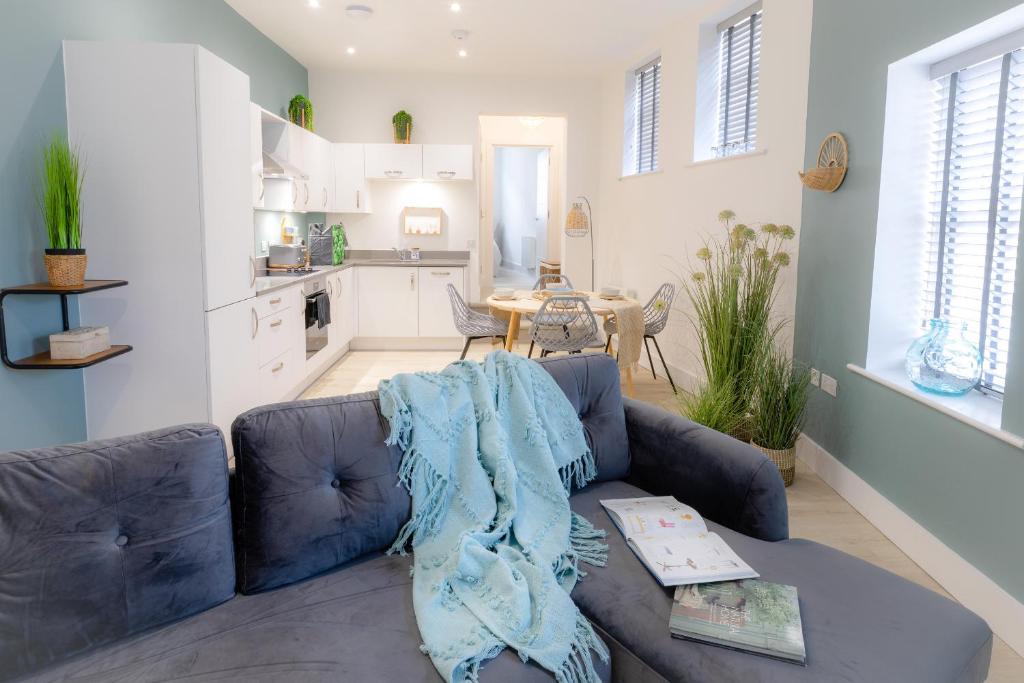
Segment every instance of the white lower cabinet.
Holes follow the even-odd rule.
[[[358,336],[363,338],[408,337],[418,337],[418,302],[417,267],[360,266],[358,270],[359,309],[358,314]]]
[[[281,401],[300,379],[302,370],[300,360],[304,361],[304,349],[300,350],[292,348],[287,350],[264,365],[260,367],[258,377],[259,404],[268,404]]]
[[[329,295],[331,299],[331,315],[332,321],[329,330],[329,348],[332,356],[347,346],[355,336],[355,331],[357,323],[357,303],[355,285],[355,270],[350,268],[338,272],[328,277],[327,283]]]
[[[259,404],[257,372],[259,365],[257,338],[259,319],[254,299],[249,299],[211,311],[206,314],[209,352],[209,368],[211,419],[223,432],[226,440],[230,443],[230,428],[235,417]]]
[[[460,333],[455,326],[447,285],[451,284],[461,296],[465,298],[464,285],[464,268],[420,267],[419,272],[418,317],[418,333],[420,337],[459,337]]]

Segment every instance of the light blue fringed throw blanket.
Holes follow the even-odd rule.
[[[413,550],[413,603],[425,651],[447,682],[476,681],[482,664],[510,646],[524,662],[532,660],[552,672],[559,683],[598,682],[590,649],[607,662],[608,650],[568,595],[580,575],[579,560],[603,566],[607,552],[603,532],[569,509],[569,484],[582,485],[596,476],[596,467],[577,414],[550,375],[532,361],[497,350],[480,363],[460,360],[439,373],[400,374],[379,384],[381,409],[391,426],[388,444],[398,443],[404,454],[398,477],[412,494],[413,516],[400,532],[390,552],[404,552],[411,539]]]

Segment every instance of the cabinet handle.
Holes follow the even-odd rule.
[[[360,207],[360,191],[356,189],[356,193],[355,205],[358,210]]]
[[[322,188],[322,207],[325,208],[327,207],[328,194],[326,186]]]
[[[410,281],[410,289],[413,290],[415,289],[415,275],[414,273],[410,273],[409,277]]]
[[[391,177],[400,177],[403,175],[403,171],[399,170],[386,170],[385,175],[390,178]]]
[[[264,198],[265,194],[265,182],[261,175],[258,180],[259,180],[259,191],[258,198],[261,202]]]
[[[332,297],[334,296],[333,291],[333,281],[329,279],[327,281],[327,289],[328,295]]]
[[[251,256],[249,257],[250,273],[250,287],[255,286],[256,276],[256,272],[255,257]]]
[[[271,370],[272,373],[276,373],[280,371],[284,366],[284,362],[280,362],[274,367]]]
[[[251,310],[253,323],[251,336],[252,340],[256,338],[259,328],[259,320],[257,312],[254,306]]]
[[[438,171],[437,174],[440,177],[444,179],[450,179],[456,177],[456,172],[451,170],[445,171]]]
[[[292,185],[292,202],[293,208],[296,203],[297,205],[298,195],[298,187],[297,185],[293,180]]]
[[[281,303],[282,299],[280,298],[274,298],[268,302],[272,305],[276,305]]]
[[[308,205],[309,201],[309,185],[307,181],[305,184],[304,182],[304,193],[305,191],[304,198],[304,204]]]
[[[279,319],[275,321],[271,323],[270,323],[269,327],[273,328],[278,327],[282,324],[282,321],[283,320]]]
[[[450,271],[431,271],[431,274],[437,276],[448,276],[451,274]]]

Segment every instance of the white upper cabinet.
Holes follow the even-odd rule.
[[[196,55],[201,201],[200,210],[204,252],[203,262],[206,286],[206,311],[255,296],[255,270],[252,211],[250,108],[248,76],[203,48],[196,48]]]
[[[299,183],[300,195],[298,199],[299,206],[308,211],[324,211],[328,209],[330,177],[332,173],[331,154],[330,143],[318,136],[308,131],[296,127],[301,137],[303,150],[302,158],[305,175]]]
[[[428,144],[423,146],[423,178],[427,180],[472,180],[474,176],[473,149],[472,145],[442,145]]]
[[[254,103],[250,103],[250,173],[252,192],[252,203],[254,208],[263,208],[265,191],[263,180],[262,127],[262,109]]]
[[[421,178],[423,171],[423,152],[422,145],[414,144],[365,144],[365,178],[370,179],[385,179],[396,180]]]
[[[365,173],[365,153],[363,144],[345,143],[331,144],[333,155],[334,187],[330,200],[330,211],[341,213],[370,213],[369,193]]]

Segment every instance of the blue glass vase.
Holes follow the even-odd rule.
[[[967,323],[961,326],[959,333],[954,333],[950,322],[942,319],[931,319],[929,332],[915,341],[909,348],[905,357],[905,369],[908,377],[914,385],[925,391],[946,396],[963,396],[976,387],[980,380],[982,368],[982,357],[978,347],[966,338]]]

